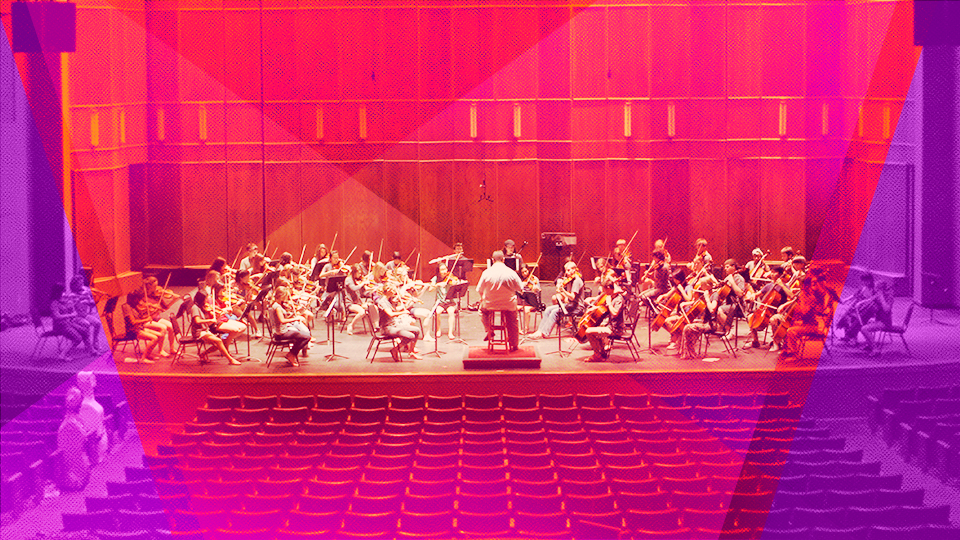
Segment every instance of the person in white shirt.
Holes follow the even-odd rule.
[[[516,272],[504,265],[504,252],[497,251],[492,254],[492,265],[483,272],[477,285],[477,291],[481,297],[480,306],[483,324],[486,331],[486,339],[493,337],[491,328],[495,311],[501,311],[507,331],[509,351],[517,351],[519,344],[519,330],[517,312],[517,298],[516,293],[522,290],[523,284]]]

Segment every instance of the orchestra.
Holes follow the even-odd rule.
[[[597,278],[587,283],[577,264],[586,254],[568,257],[547,301],[541,300],[542,285],[536,274],[541,263],[523,264],[516,241],[504,240],[503,253],[507,268],[518,263],[520,288],[511,294],[517,306],[519,333],[530,334],[528,339],[544,339],[567,325],[580,343],[589,343],[594,353],[585,361],[604,361],[609,357],[611,338],[623,332],[623,307],[636,298],[640,323],[649,326],[650,334],[664,330],[670,335],[666,351],[678,350],[681,359],[693,358],[695,343],[704,332],[724,333],[731,339],[734,334],[733,320],[742,319],[748,326],[747,348],[761,348],[761,335],[786,362],[796,355],[797,336],[827,327],[839,298],[824,282],[823,270],[815,267],[789,246],[782,249],[784,264],[768,262],[769,249],[752,248],[750,261],[742,267],[732,257],[716,269],[705,238],[696,239],[688,262],[674,263],[665,238],[656,240],[648,264],[633,262],[630,249],[631,240],[617,239],[608,255],[590,257]],[[291,337],[298,345],[287,354],[287,365],[299,368],[299,358],[307,356],[316,319],[323,315],[328,325],[341,320],[351,337],[361,319],[368,316],[373,331],[385,332],[401,342],[390,355],[417,359],[417,340],[437,341],[445,331],[452,343],[459,335],[459,299],[446,298],[451,287],[465,282],[474,260],[465,258],[463,244],[456,241],[451,252],[429,259],[426,269],[434,274],[427,283],[410,276],[421,271],[420,253],[413,268],[407,264],[416,250],[404,259],[400,251],[392,251],[390,261],[380,263],[383,241],[377,250],[362,250],[359,262],[349,263],[357,247],[344,259],[321,242],[306,265],[296,261],[292,251],[283,251],[275,262],[261,253],[256,243],[245,244],[235,270],[224,257],[216,257],[198,286],[190,322],[195,335],[234,365],[239,363],[229,352],[230,346],[245,333],[252,342],[268,334]],[[138,292],[132,290],[123,309],[128,328],[149,342],[144,362],[168,355],[162,344],[167,342],[171,353],[178,346],[166,312],[182,297],[149,275]],[[874,287],[872,275],[865,275],[863,289],[843,308],[835,326],[849,342],[862,335],[868,352],[873,350],[873,333],[889,324],[889,288]],[[543,312],[539,327],[530,326],[533,312]],[[342,286],[330,280],[343,277]],[[307,246],[301,246],[301,261]]]

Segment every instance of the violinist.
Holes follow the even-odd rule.
[[[386,284],[383,289],[383,294],[376,303],[380,313],[380,325],[385,336],[399,339],[402,343],[389,351],[395,362],[400,362],[402,352],[408,352],[412,359],[421,359],[416,353],[415,344],[420,337],[420,331],[418,327],[412,324],[407,311],[399,297],[396,287],[392,284]]]
[[[219,335],[219,330],[216,325],[216,319],[202,308],[202,303],[206,301],[202,294],[197,292],[197,303],[189,296],[184,296],[184,302],[189,305],[190,321],[190,328],[193,338],[201,340],[209,345],[201,356],[201,363],[205,363],[202,359],[215,350],[219,351],[228,361],[230,365],[241,365],[240,361],[233,357]]]
[[[348,302],[347,311],[354,315],[347,325],[346,331],[347,335],[353,335],[353,327],[358,320],[367,313],[368,308],[372,305],[371,298],[371,293],[367,292],[366,288],[367,282],[364,278],[362,264],[358,263],[351,267],[350,273],[345,281],[345,288]]]
[[[504,248],[503,250],[505,261],[510,258],[517,260],[511,263],[507,268],[522,268],[524,265],[522,255],[516,251],[516,247],[515,242],[511,239],[504,240]]]
[[[644,289],[639,296],[644,299],[651,299],[659,297],[667,293],[670,288],[670,280],[671,270],[669,262],[667,260],[667,253],[662,249],[655,249],[652,253],[652,261],[642,280]]]
[[[163,352],[163,341],[166,334],[166,328],[155,323],[152,316],[146,309],[142,289],[136,289],[127,294],[127,300],[121,307],[128,335],[133,334],[139,338],[147,341],[147,346],[139,363],[152,364],[160,357],[170,357],[169,353]],[[154,348],[159,349],[159,355],[154,354]]]
[[[496,251],[490,256],[493,264],[482,273],[476,289],[481,298],[480,303],[483,325],[486,332],[486,340],[492,339],[493,334],[492,327],[495,311],[501,312],[502,322],[506,329],[509,351],[517,351],[519,344],[519,332],[517,312],[517,299],[516,294],[522,290],[523,285],[518,274],[504,264],[505,254],[501,251]]]
[[[713,294],[712,299],[719,304],[716,313],[717,325],[719,329],[726,330],[730,328],[732,315],[739,306],[739,301],[746,292],[746,282],[740,272],[740,268],[735,259],[730,258],[724,262],[724,267],[725,276],[718,291]]]
[[[99,340],[97,336],[102,335],[102,325],[97,308],[97,303],[94,296],[106,294],[101,291],[89,288],[86,283],[85,275],[81,274],[77,274],[71,279],[70,286],[70,292],[67,296],[71,299],[76,316],[85,320],[90,324],[92,333],[90,343],[93,351],[95,350]]]
[[[610,335],[621,335],[623,331],[623,320],[624,290],[620,287],[618,278],[612,269],[608,269],[601,277],[601,286],[602,292],[595,306],[588,308],[580,323],[589,325],[584,331],[587,340],[591,345],[593,352],[592,356],[586,359],[587,362],[597,362],[604,361],[608,358],[612,343],[609,338]]]
[[[373,267],[372,258],[373,253],[369,250],[365,250],[361,255],[361,268],[365,276],[369,274],[373,271]]]
[[[322,269],[329,261],[330,255],[327,247],[324,243],[320,243],[314,255],[310,262],[310,268],[317,268]]]
[[[760,348],[759,332],[767,327],[769,321],[758,320],[755,325],[753,321],[761,316],[760,309],[775,310],[789,300],[793,298],[794,294],[786,285],[782,279],[786,268],[782,265],[772,267],[768,275],[771,281],[757,292],[747,294],[745,299],[754,301],[755,307],[750,319],[751,335],[752,341],[751,348]],[[766,300],[770,300],[767,305],[763,305]]]
[[[214,270],[209,270],[202,285],[199,289],[194,301],[204,313],[206,318],[213,318],[220,322],[212,324],[216,331],[227,336],[223,341],[227,348],[238,336],[246,331],[246,325],[227,313],[226,304],[223,299],[224,288],[220,281],[220,274]]]
[[[252,265],[252,258],[260,252],[256,243],[248,243],[246,247],[247,255],[240,262],[238,267],[238,271],[250,270]]]
[[[217,257],[208,269],[208,271],[212,270],[217,272],[228,279],[233,275],[234,270],[228,266],[226,260],[222,257]]]
[[[273,304],[267,309],[267,314],[271,319],[275,337],[292,340],[293,343],[285,357],[288,364],[294,367],[300,367],[299,358],[301,354],[306,358],[311,337],[306,320],[302,315],[298,314],[296,308],[292,305],[290,291],[286,287],[280,286],[274,292]]]
[[[785,362],[797,361],[801,336],[814,335],[823,332],[820,320],[823,314],[824,301],[820,292],[813,285],[812,276],[802,277],[799,295],[792,302],[778,308],[779,313],[776,317],[781,317],[781,324],[788,325],[782,344],[779,360]],[[790,304],[795,304],[787,316],[785,312]]]
[[[235,299],[233,303],[233,310],[235,315],[241,316],[245,310],[247,314],[244,322],[250,327],[252,331],[251,335],[254,339],[258,339],[262,337],[255,317],[252,309],[247,309],[250,304],[254,302],[259,291],[257,287],[252,284],[249,270],[239,270],[235,278],[234,287],[231,293]]]
[[[455,340],[455,316],[457,308],[457,301],[450,299],[446,299],[447,289],[462,282],[450,272],[445,262],[440,262],[438,266],[438,273],[426,287],[436,290],[437,306],[436,311],[437,317],[441,313],[448,313],[448,337]],[[442,334],[441,327],[438,320],[436,334],[436,338],[440,338]],[[425,327],[427,323],[425,320]]]
[[[154,276],[149,276],[144,281],[143,287],[145,294],[144,302],[148,312],[152,315],[155,324],[164,327],[166,333],[168,337],[170,351],[173,352],[176,346],[175,343],[176,338],[174,334],[172,323],[169,319],[162,317],[162,313],[168,309],[175,301],[179,297],[172,291],[159,287],[157,278]]]
[[[713,261],[712,257],[707,250],[707,240],[703,238],[698,238],[695,243],[695,248],[696,252],[692,261],[687,265],[694,274],[698,273],[701,269],[705,267],[709,270],[712,267]]]
[[[628,287],[632,284],[632,274],[631,276],[632,264],[631,255],[627,241],[624,239],[618,239],[612,252],[612,256],[614,261],[614,265],[618,268],[624,269],[625,281]]]
[[[521,333],[525,334],[531,332],[529,321],[531,312],[535,310],[541,311],[545,308],[540,300],[540,294],[541,290],[540,281],[534,273],[530,265],[524,265],[521,269],[520,277],[523,281],[523,288],[519,296],[523,304],[521,308],[523,314],[521,318],[520,325]]]
[[[542,320],[538,332],[532,337],[537,338],[545,338],[551,334],[554,328],[560,321],[563,314],[575,316],[579,315],[583,310],[581,294],[584,284],[576,263],[568,260],[564,265],[564,274],[557,281],[557,292],[552,299],[554,304],[546,308],[542,316]]]
[[[250,266],[249,268],[251,283],[259,285],[264,276],[268,270],[264,255],[257,253],[250,258]]]
[[[394,271],[397,267],[402,265],[405,266],[405,262],[403,260],[399,251],[394,251],[392,256],[393,258],[385,264],[389,272],[390,271]]]
[[[421,304],[423,303],[419,296],[424,287],[422,282],[410,279],[409,274],[409,268],[405,265],[401,265],[396,267],[393,273],[393,281],[398,292],[398,298],[405,306],[411,316],[422,322],[427,320],[431,316],[431,311],[423,307],[414,307],[414,304]]]

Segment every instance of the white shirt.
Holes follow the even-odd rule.
[[[496,262],[484,271],[481,276],[476,289],[481,297],[481,310],[517,311],[517,300],[516,293],[522,290],[523,284],[516,272],[509,268],[502,262]]]

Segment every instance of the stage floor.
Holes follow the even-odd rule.
[[[187,354],[174,365],[171,358],[160,359],[154,364],[136,364],[131,345],[118,347],[114,354],[80,354],[66,361],[55,360],[52,340],[48,339],[39,356],[31,355],[38,339],[33,327],[26,326],[4,330],[0,336],[0,367],[6,370],[33,370],[70,373],[83,369],[106,372],[157,374],[271,376],[284,375],[348,375],[404,373],[415,374],[461,374],[466,371],[463,364],[471,348],[486,347],[479,313],[463,310],[460,317],[462,343],[448,339],[444,320],[444,335],[435,342],[418,341],[419,361],[406,357],[399,363],[392,361],[387,343],[369,360],[365,358],[371,339],[368,333],[342,334],[337,323],[335,358],[327,360],[335,348],[327,338],[327,324],[320,320],[312,332],[315,339],[307,358],[300,358],[300,367],[291,367],[280,354],[266,367],[267,340],[239,338],[237,346],[243,365],[231,367],[222,356],[212,354],[210,363],[200,366],[194,346],[188,347]],[[641,320],[636,332],[640,360],[635,362],[625,345],[617,343],[607,362],[585,362],[592,354],[588,344],[578,344],[573,338],[525,340],[520,347],[530,351],[541,361],[539,369],[522,371],[547,373],[688,372],[764,372],[783,369],[818,370],[888,367],[955,362],[960,356],[960,312],[931,312],[917,306],[906,337],[912,354],[908,354],[898,339],[886,345],[878,357],[867,356],[862,347],[834,344],[827,355],[821,355],[821,343],[811,342],[800,362],[786,364],[778,363],[776,354],[764,348],[750,348],[746,323],[740,322],[738,348],[734,354],[727,353],[718,338],[712,338],[705,359],[679,360],[677,350],[668,350],[669,336],[665,330],[654,331],[648,340],[647,321]],[[901,322],[908,300],[898,299],[894,312],[894,322]]]

